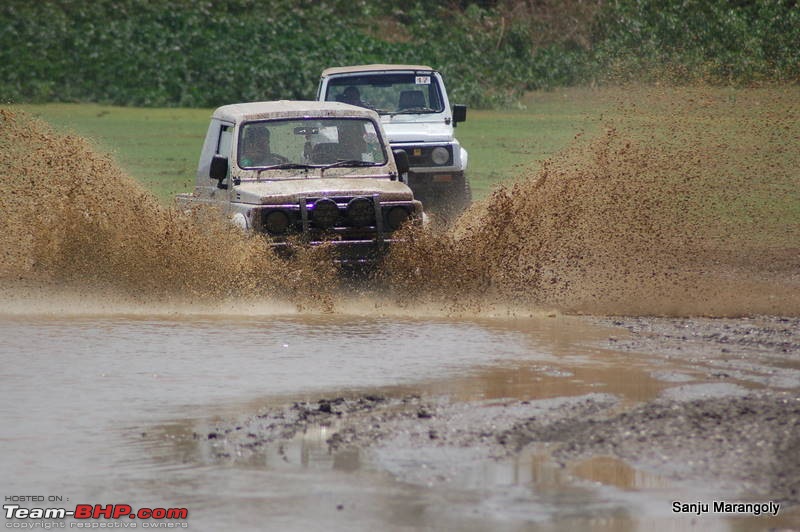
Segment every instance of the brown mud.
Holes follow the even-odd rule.
[[[413,235],[409,246],[396,248],[388,277],[401,293],[433,294],[434,298],[450,299],[452,289],[459,294],[478,294],[480,298],[603,314],[709,315],[784,314],[797,315],[800,310],[800,173],[800,156],[794,147],[800,138],[798,94],[796,90],[766,89],[731,94],[697,89],[630,90],[602,122],[599,137],[580,142],[545,163],[541,169],[499,189],[464,215],[455,230],[441,235],[423,231]]]
[[[582,139],[531,174],[523,174],[468,210],[452,229],[409,231],[406,243],[395,247],[378,275],[384,299],[406,306],[424,304],[456,313],[474,313],[498,307],[551,309],[598,314],[735,316],[751,314],[800,315],[800,152],[795,148],[800,137],[799,96],[796,87],[732,91],[705,89],[632,89],[614,94],[617,103],[600,121],[602,131],[595,139]],[[7,190],[0,200],[0,275],[6,287],[54,286],[84,294],[90,290],[140,301],[197,301],[204,304],[239,298],[315,301],[312,310],[335,311],[341,286],[324,249],[300,250],[295,260],[281,261],[269,251],[262,237],[242,235],[207,213],[192,217],[163,205],[119,169],[109,157],[94,152],[83,138],[54,133],[46,124],[5,109],[0,116],[0,176]]]
[[[270,251],[262,237],[242,234],[212,213],[195,212],[191,215],[160,205],[157,199],[121,170],[109,156],[95,152],[86,140],[76,136],[56,134],[43,122],[6,110],[0,110],[0,178],[6,190],[0,198],[0,271],[5,299],[20,299],[60,296],[80,301],[88,297],[117,300],[120,304],[173,302],[211,304],[230,299],[255,299],[267,297],[282,300],[316,301],[322,311],[331,305],[326,293],[338,275],[323,249],[299,250],[293,261],[279,261]],[[315,294],[317,298],[303,298],[304,294]]]
[[[679,383],[657,398],[629,404],[610,394],[485,404],[449,402],[448,397],[360,394],[269,410],[244,424],[225,424],[197,439],[210,445],[217,460],[233,460],[283,442],[314,426],[336,423],[328,444],[332,450],[350,447],[368,449],[473,448],[485,458],[500,458],[542,444],[553,459],[566,466],[588,457],[612,456],[669,478],[717,481],[792,504],[800,504],[800,407],[798,401],[800,286],[800,150],[800,108],[797,88],[773,88],[731,93],[699,89],[626,91],[596,139],[580,140],[531,175],[523,175],[468,210],[452,229],[441,231],[408,230],[406,243],[393,249],[377,278],[383,288],[374,303],[413,313],[418,307],[471,315],[498,309],[550,309],[607,316],[674,316],[670,318],[617,318],[615,325],[629,329],[629,338],[609,338],[607,345],[679,364],[658,378]],[[188,302],[212,307],[230,300],[273,300],[294,304],[302,310],[337,312],[339,280],[323,249],[306,251],[286,262],[272,255],[261,237],[244,235],[209,215],[198,219],[164,206],[81,138],[56,134],[43,123],[3,109],[0,113],[0,178],[6,191],[0,198],[0,294],[6,306],[16,300],[49,299],[55,290],[68,302],[90,297],[145,304]],[[753,316],[764,314],[786,318],[716,320],[691,316]],[[446,476],[426,471],[424,482],[446,482]],[[423,474],[416,470],[404,470],[411,481]]]

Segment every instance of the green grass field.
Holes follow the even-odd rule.
[[[203,109],[159,109],[116,107],[87,104],[47,104],[43,105],[27,105],[14,107],[47,121],[61,132],[69,132],[88,138],[95,146],[97,150],[111,154],[125,171],[155,193],[162,201],[167,202],[178,192],[189,191],[192,187],[197,164],[211,111]]]
[[[111,153],[124,170],[154,192],[163,202],[167,202],[178,192],[191,191],[198,158],[211,113],[211,109],[147,109],[78,104],[46,104],[15,107],[54,125],[59,131],[70,131],[90,139],[100,151]],[[475,199],[484,197],[494,184],[515,177],[523,169],[536,168],[540,162],[568,145],[577,133],[592,128],[598,113],[597,98],[587,98],[587,91],[571,90],[533,94],[516,111],[495,111],[469,110],[467,121],[457,127],[457,136],[469,153],[469,172]]]

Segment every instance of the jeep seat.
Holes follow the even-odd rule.
[[[330,164],[336,162],[339,149],[339,143],[328,142],[330,143],[320,143],[313,146],[310,159],[312,164]]]
[[[398,106],[398,110],[402,110],[416,108],[422,108],[427,107],[424,94],[422,91],[416,90],[407,90],[400,93]]]

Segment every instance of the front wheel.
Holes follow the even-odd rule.
[[[472,195],[470,183],[468,178],[464,176],[463,181],[454,183],[448,189],[441,191],[433,208],[433,212],[444,218],[447,222],[452,222],[465,210],[472,204]]]
[[[408,184],[414,193],[414,197],[422,202],[425,211],[446,222],[450,222],[459,216],[472,203],[472,194],[469,179],[464,174],[459,172],[452,176],[452,180],[442,181],[436,180],[436,174],[416,174],[410,171]]]

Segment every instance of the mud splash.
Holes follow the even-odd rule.
[[[617,95],[618,104],[601,120],[602,132],[594,139],[577,138],[572,147],[469,209],[453,228],[445,230],[407,230],[405,244],[395,246],[377,277],[383,290],[365,293],[375,306],[464,314],[511,309],[552,309],[603,314],[736,315],[759,313],[800,315],[800,153],[796,149],[800,136],[799,90],[628,89]],[[0,175],[7,191],[0,199],[0,272],[6,300],[26,291],[56,288],[103,299],[107,293],[137,302],[195,302],[206,304],[234,300],[281,301],[312,310],[339,310],[339,301],[353,296],[353,285],[343,290],[324,249],[307,250],[288,262],[273,256],[261,237],[243,235],[210,215],[200,220],[163,206],[105,156],[95,153],[83,138],[55,134],[46,125],[21,114],[0,111]]]
[[[22,114],[0,109],[0,178],[5,188],[0,200],[0,276],[6,301],[63,295],[67,300],[82,301],[92,299],[98,302],[112,296],[119,303],[217,303],[231,298],[260,299],[265,297],[310,302],[313,307],[330,308],[329,287],[337,274],[322,250],[307,250],[291,261],[278,260],[258,236],[246,236],[221,222],[216,216],[199,214],[192,216],[160,205],[155,197],[122,172],[109,157],[95,152],[84,138],[54,133],[46,124]]]
[[[396,249],[389,265],[388,279],[400,293],[449,300],[455,305],[470,293],[473,306],[493,301],[605,314],[730,315],[761,313],[797,315],[800,311],[800,155],[795,148],[800,137],[798,91],[774,89],[739,91],[689,89],[653,90],[624,91],[613,112],[602,120],[604,131],[592,141],[579,141],[564,153],[546,162],[538,172],[521,176],[515,184],[502,187],[464,214],[455,230],[437,234],[412,230],[407,246]]]

